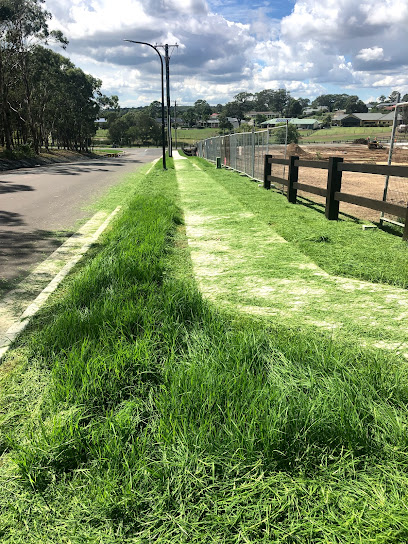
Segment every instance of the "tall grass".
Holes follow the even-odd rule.
[[[277,323],[265,324],[218,311],[202,299],[195,286],[184,238],[172,161],[166,173],[157,168],[137,184],[137,194],[105,238],[99,252],[78,271],[56,301],[35,321],[19,355],[27,357],[26,374],[10,374],[2,398],[4,445],[0,499],[0,535],[5,543],[267,543],[338,543],[355,542],[400,543],[408,539],[407,424],[408,380],[406,364],[379,352],[364,351],[351,344],[333,342],[329,336],[285,329]],[[12,409],[25,417],[10,417]]]

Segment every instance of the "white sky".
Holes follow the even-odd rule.
[[[46,7],[54,15],[49,28],[62,30],[70,42],[64,54],[85,71],[101,79],[105,94],[118,94],[121,106],[141,106],[160,99],[160,63],[156,53],[148,47],[124,43],[125,38],[157,44],[179,44],[179,48],[173,51],[170,64],[172,103],[175,99],[181,104],[191,104],[203,98],[213,105],[227,102],[240,91],[255,92],[263,89],[285,87],[295,97],[313,98],[320,94],[333,93],[356,94],[366,102],[383,94],[388,96],[392,90],[399,90],[404,94],[408,92],[408,0],[382,0],[379,4],[366,0],[277,0],[270,1],[252,0],[114,0],[46,0]]]

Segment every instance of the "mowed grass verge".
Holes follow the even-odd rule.
[[[407,423],[408,381],[406,365],[391,356],[335,341],[321,333],[312,334],[223,314],[202,299],[195,286],[178,203],[176,178],[170,162],[169,171],[162,172],[159,165],[147,177],[135,176],[134,197],[96,249],[60,291],[54,302],[38,317],[2,369],[1,409],[2,451],[0,501],[0,537],[4,543],[258,543],[265,542],[338,543],[355,542],[400,543],[408,539]]]
[[[301,252],[330,274],[373,282],[394,285],[404,288],[408,288],[408,244],[401,239],[402,234],[397,230],[368,229],[363,231],[362,225],[368,222],[342,214],[339,221],[328,221],[324,215],[324,206],[312,202],[306,199],[299,198],[299,204],[290,204],[282,193],[277,190],[266,191],[248,178],[224,169],[217,170],[214,165],[200,158],[189,159],[198,165],[245,208],[286,240],[297,247]]]

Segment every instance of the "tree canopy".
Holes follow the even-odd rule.
[[[48,25],[52,15],[42,7],[43,0],[2,0],[0,12],[0,144],[10,151],[22,144],[29,144],[37,154],[42,146],[48,147],[50,140],[53,144],[63,147],[80,150],[86,150],[95,131],[95,121],[104,107],[118,107],[117,97],[105,97],[100,93],[101,81],[85,73],[66,58],[46,47],[51,40],[65,48],[68,42],[60,31],[50,31]]]

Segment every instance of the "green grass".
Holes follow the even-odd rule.
[[[2,454],[0,497],[0,536],[4,544],[37,543],[203,543],[400,543],[408,540],[407,422],[408,384],[407,367],[395,357],[363,349],[346,342],[334,342],[329,336],[254,321],[218,311],[202,299],[195,285],[185,240],[172,161],[166,173],[158,167],[147,177],[136,175],[129,205],[92,253],[58,293],[52,304],[36,318],[22,342],[3,367],[1,395]]]
[[[319,142],[338,141],[351,140],[370,137],[371,138],[389,138],[391,134],[391,127],[358,127],[354,128],[333,126],[329,129],[323,129],[309,133],[304,137],[301,130],[300,133],[301,138],[300,143],[307,143],[308,141]]]
[[[96,131],[95,137],[98,138],[108,138],[109,136],[109,130],[107,129],[98,128]]]
[[[124,150],[108,147],[110,148],[100,148],[94,147],[93,149],[93,153],[98,154],[108,154],[106,153],[118,155],[122,153],[123,151]]]
[[[252,213],[266,225],[271,226],[275,231],[330,274],[399,286],[404,288],[408,288],[408,245],[402,241],[400,232],[396,231],[390,232],[379,229],[362,230],[362,226],[365,222],[340,213],[340,221],[327,221],[324,215],[324,206],[299,198],[299,203],[295,205],[288,203],[286,197],[279,192],[272,190],[267,192],[245,177],[224,169],[218,170],[203,159],[193,158],[192,161],[197,163],[201,168],[240,203],[244,208]]]
[[[192,145],[201,140],[219,135],[219,129],[207,128],[199,129],[193,128],[191,129],[177,129],[177,139],[178,143],[185,145]],[[173,145],[175,145],[175,133],[173,128],[172,131]]]

